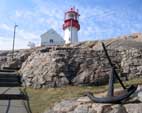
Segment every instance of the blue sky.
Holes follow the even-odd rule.
[[[18,50],[18,48],[26,48],[29,41],[36,43],[36,45],[40,45],[40,35],[45,32],[51,28],[55,29],[62,37],[64,33],[62,29],[63,20],[64,16],[64,12],[68,10],[70,7],[74,6],[79,9],[80,15],[80,24],[81,28],[79,32],[79,41],[106,39],[116,37],[127,34],[138,32],[142,32],[142,0],[0,0],[0,49],[11,49],[12,45],[13,29],[14,24],[16,23],[19,25],[17,29],[15,46]]]

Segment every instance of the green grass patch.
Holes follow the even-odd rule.
[[[60,88],[53,88],[41,89],[37,89],[27,88],[27,92],[29,96],[30,101],[30,105],[33,113],[43,113],[45,109],[48,109],[53,106],[56,102],[60,102],[63,99],[69,99],[76,98],[82,96],[84,92],[90,91],[94,93],[96,93],[105,92],[108,88],[108,86],[106,85],[104,86],[68,86]],[[133,84],[141,84],[142,86],[142,79],[135,79],[133,80],[132,80],[125,82],[126,87],[127,86]],[[116,83],[115,86],[116,88],[120,87],[120,84]]]

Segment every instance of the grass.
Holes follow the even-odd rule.
[[[104,86],[68,86],[61,88],[55,88],[41,89],[37,89],[27,88],[27,92],[29,96],[30,100],[30,104],[32,111],[32,113],[43,113],[44,111],[45,110],[51,108],[56,102],[60,102],[63,99],[70,99],[79,97],[83,95],[83,92],[90,91],[94,93],[105,92],[108,88],[108,86],[106,85]],[[131,80],[127,82],[125,82],[126,87],[127,86],[133,84],[141,84],[142,86],[142,79],[135,79]],[[116,88],[120,87],[120,84],[116,83],[115,86]]]

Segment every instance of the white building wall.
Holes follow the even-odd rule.
[[[72,30],[72,43],[78,43],[78,32],[77,28],[73,27]]]
[[[64,45],[65,42],[62,37],[55,32],[51,31],[53,32],[49,32],[48,34],[48,32],[41,36],[41,46],[47,46],[50,45],[48,46],[53,45]],[[52,40],[52,41],[51,42],[51,40]]]
[[[73,27],[72,26],[72,30],[71,30],[70,26],[69,28],[66,28],[64,32],[64,39],[66,44],[73,43],[78,43],[78,32],[77,28]]]

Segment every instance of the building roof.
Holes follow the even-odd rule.
[[[47,37],[45,36],[48,36],[49,33],[50,35],[53,34],[57,36],[58,36],[58,37],[63,39],[60,34],[58,34],[54,29],[50,29],[46,32],[44,33],[39,37],[44,38],[44,37],[49,38],[51,37]]]

